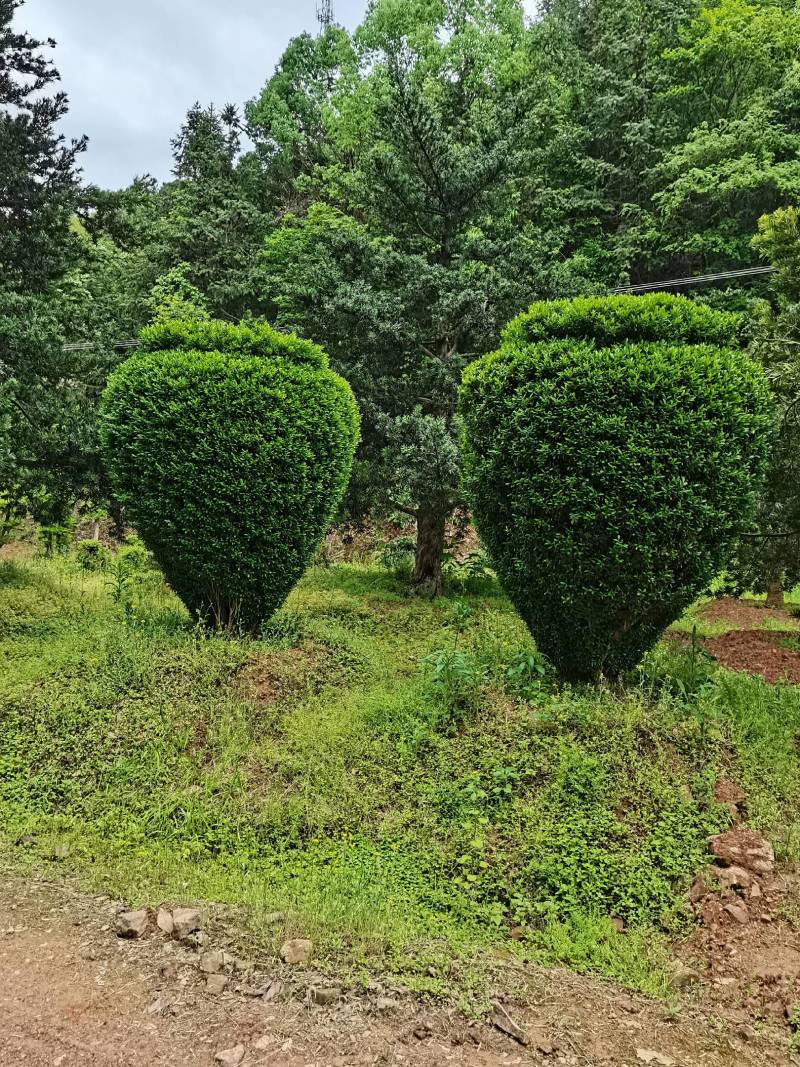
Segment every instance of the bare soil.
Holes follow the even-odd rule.
[[[733,598],[723,598],[706,603],[697,613],[699,618],[708,622],[722,623],[732,628],[719,636],[704,639],[701,644],[711,656],[727,669],[759,675],[771,683],[781,681],[791,684],[800,684],[800,636],[795,619],[787,610],[768,608],[760,604]],[[785,625],[785,630],[762,629],[767,621]],[[673,631],[666,636],[684,641],[688,638]]]
[[[480,1020],[468,1019],[453,1007],[425,1003],[374,982],[367,990],[346,990],[328,1006],[313,1005],[314,992],[332,980],[311,968],[291,969],[274,960],[237,979],[220,996],[207,993],[200,952],[230,944],[230,932],[210,915],[204,921],[209,942],[201,949],[171,940],[153,924],[144,938],[123,941],[114,932],[120,901],[82,895],[67,882],[5,874],[0,885],[0,1064],[4,1067],[212,1067],[217,1053],[243,1045],[243,1066],[330,1067],[403,1064],[412,1067],[498,1067],[521,1064],[612,1067],[636,1067],[643,1063],[681,1067],[726,1067],[800,1063],[790,1049],[791,1035],[785,1012],[800,980],[800,940],[787,920],[755,921],[746,927],[724,921],[701,928],[679,950],[698,969],[698,976],[676,1007],[653,1002],[605,982],[560,971],[547,971],[499,957],[493,1009]],[[269,984],[280,982],[281,993],[272,1000],[251,994]],[[783,882],[779,894],[795,893],[797,886]]]

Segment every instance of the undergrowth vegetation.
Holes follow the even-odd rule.
[[[23,864],[50,858],[56,845],[70,846],[66,865],[85,881],[137,902],[212,900],[236,906],[257,935],[275,946],[286,933],[313,935],[321,958],[357,977],[378,970],[396,975],[413,989],[480,999],[481,975],[500,949],[515,956],[602,973],[657,995],[667,990],[665,941],[689,923],[682,896],[706,856],[706,836],[727,826],[728,812],[712,798],[716,776],[734,775],[747,791],[750,824],[769,833],[784,858],[800,860],[800,752],[800,706],[794,689],[719,670],[693,646],[661,643],[623,688],[558,689],[511,606],[484,576],[480,596],[464,591],[431,603],[406,596],[406,585],[384,569],[342,565],[312,569],[258,639],[221,639],[196,627],[135,542],[99,570],[86,570],[80,558],[0,563],[0,838],[7,861]],[[279,927],[266,922],[276,910],[286,914]]]

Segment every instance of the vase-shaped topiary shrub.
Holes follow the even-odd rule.
[[[683,298],[659,295],[652,297],[608,297],[538,304],[507,326],[500,349],[467,367],[461,394],[464,476],[478,528],[502,583],[538,643],[565,680],[579,681],[616,676],[633,666],[721,569],[737,533],[747,526],[768,450],[771,413],[768,388],[762,372],[737,346],[738,319]]]
[[[162,324],[143,331],[140,351],[113,372],[103,399],[101,429],[105,462],[114,489],[170,583],[195,617],[215,626],[255,633],[277,608],[304,571],[340,501],[348,481],[360,427],[356,404],[348,384],[329,369],[326,355],[317,345],[262,325],[234,325],[212,321]]]

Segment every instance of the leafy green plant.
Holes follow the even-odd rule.
[[[486,678],[486,671],[471,654],[457,648],[437,650],[425,657],[421,663],[421,667],[431,686],[447,706],[455,710],[465,710],[475,705],[482,684]]]
[[[142,332],[141,351],[112,374],[102,404],[104,459],[118,496],[173,587],[195,618],[211,626],[255,633],[283,601],[306,567],[345,491],[358,435],[358,412],[349,386],[329,369],[326,354],[316,345],[266,326],[193,321],[161,323]]]
[[[512,658],[505,671],[504,678],[506,689],[511,692],[522,697],[527,697],[539,692],[552,674],[552,669],[543,656],[533,649],[519,649]]]
[[[472,364],[465,373],[461,397],[465,483],[479,529],[504,587],[543,652],[566,681],[591,681],[602,673],[615,678],[635,664],[720,570],[735,538],[750,513],[766,459],[772,412],[764,373],[741,352],[720,343],[735,343],[738,319],[674,296],[598,298],[535,305],[507,327],[500,350]]]
[[[71,543],[74,529],[74,521],[39,525],[36,536],[37,542],[46,557],[50,557],[67,551]]]
[[[379,564],[399,577],[406,578],[410,577],[414,561],[416,546],[415,538],[404,535],[390,540],[380,547],[376,555]]]
[[[78,542],[75,547],[75,557],[82,570],[91,571],[103,570],[109,563],[111,555],[108,549],[101,541],[94,539],[85,539]]]

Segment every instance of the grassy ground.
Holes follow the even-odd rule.
[[[0,563],[0,846],[14,864],[47,861],[57,846],[80,879],[133,902],[212,900],[236,906],[256,936],[276,945],[288,933],[312,936],[327,964],[356,979],[377,972],[395,974],[410,988],[480,1001],[483,971],[498,951],[608,975],[657,996],[667,991],[666,941],[688,923],[681,896],[705,859],[705,837],[727,825],[728,812],[712,800],[717,776],[734,776],[746,788],[751,824],[768,832],[785,860],[800,860],[800,698],[797,690],[718,670],[693,650],[660,645],[625,690],[556,691],[522,624],[490,579],[432,603],[409,597],[402,581],[383,569],[342,565],[311,570],[258,641],[227,640],[198,632],[139,552],[129,553],[104,572],[86,573],[74,559]],[[611,918],[623,919],[628,931],[620,936]]]

